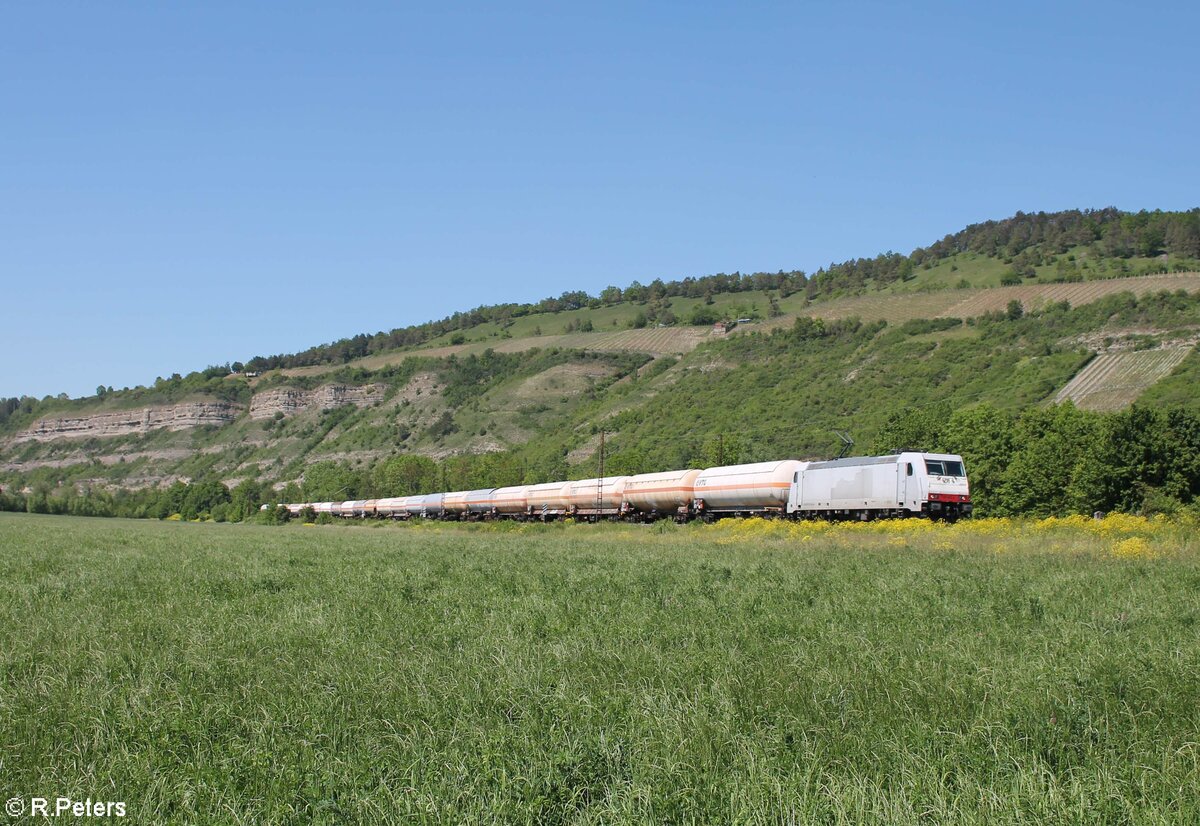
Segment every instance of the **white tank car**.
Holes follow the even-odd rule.
[[[480,489],[467,492],[465,503],[467,507],[468,512],[474,514],[483,514],[491,512],[493,505],[493,489]]]
[[[617,511],[621,508],[624,488],[629,477],[619,476],[615,477],[594,478],[569,482],[565,486],[567,507],[584,511],[594,511],[598,509]]]
[[[785,508],[789,497],[789,493],[797,474],[803,469],[806,463],[795,460],[784,460],[740,465],[710,468],[702,471],[695,480],[694,500],[703,502],[703,511],[753,511]]]
[[[453,514],[465,514],[468,509],[466,500],[469,492],[467,491],[445,492],[443,505],[446,513]]]
[[[529,486],[521,485],[519,486],[511,486],[498,488],[492,491],[492,506],[498,514],[522,514],[527,511]]]
[[[444,493],[435,493],[417,497],[420,503],[420,515],[426,517],[440,517],[444,512]]]
[[[394,517],[399,517],[405,515],[403,505],[407,497],[390,497],[377,500],[376,507],[376,512],[379,516]]]
[[[542,514],[561,513],[568,509],[567,500],[567,489],[570,483],[559,481],[529,486],[527,496],[528,506],[534,515]]]
[[[624,501],[627,506],[640,512],[675,513],[680,507],[689,507],[694,497],[695,480],[702,472],[698,469],[683,470],[641,474],[628,477],[624,487]]]

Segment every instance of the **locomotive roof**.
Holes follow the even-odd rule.
[[[833,460],[809,463],[806,469],[819,469],[886,464],[895,463],[898,459],[899,455],[889,455],[874,457],[850,457]]]

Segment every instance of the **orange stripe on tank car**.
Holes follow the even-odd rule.
[[[682,492],[687,491],[719,491],[767,488],[785,489],[791,486],[792,482],[773,482],[771,483],[748,483],[732,485],[703,485],[675,487],[651,488],[637,488],[633,490],[626,490],[626,494]]]

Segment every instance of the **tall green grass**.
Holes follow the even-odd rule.
[[[0,516],[0,797],[39,795],[127,801],[131,823],[636,822],[640,823],[1196,822],[1200,815],[1200,648],[1196,625],[1200,567],[1190,546],[1155,559],[1120,559],[1087,550],[1090,537],[1073,537],[1064,550],[938,549],[922,536],[852,549],[828,540],[732,542],[728,530],[586,526],[534,528],[269,527]]]

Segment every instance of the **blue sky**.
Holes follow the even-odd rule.
[[[1178,209],[1200,206],[1200,91],[1194,57],[1197,4],[1114,4],[670,3],[338,4],[214,2],[202,4],[6,4],[0,12],[0,313],[8,355],[0,372],[0,395],[91,394],[96,386],[149,384],[155,377],[418,322],[482,304],[716,272],[816,268],[831,261],[923,245],[973,222],[1029,211],[1102,206]]]

